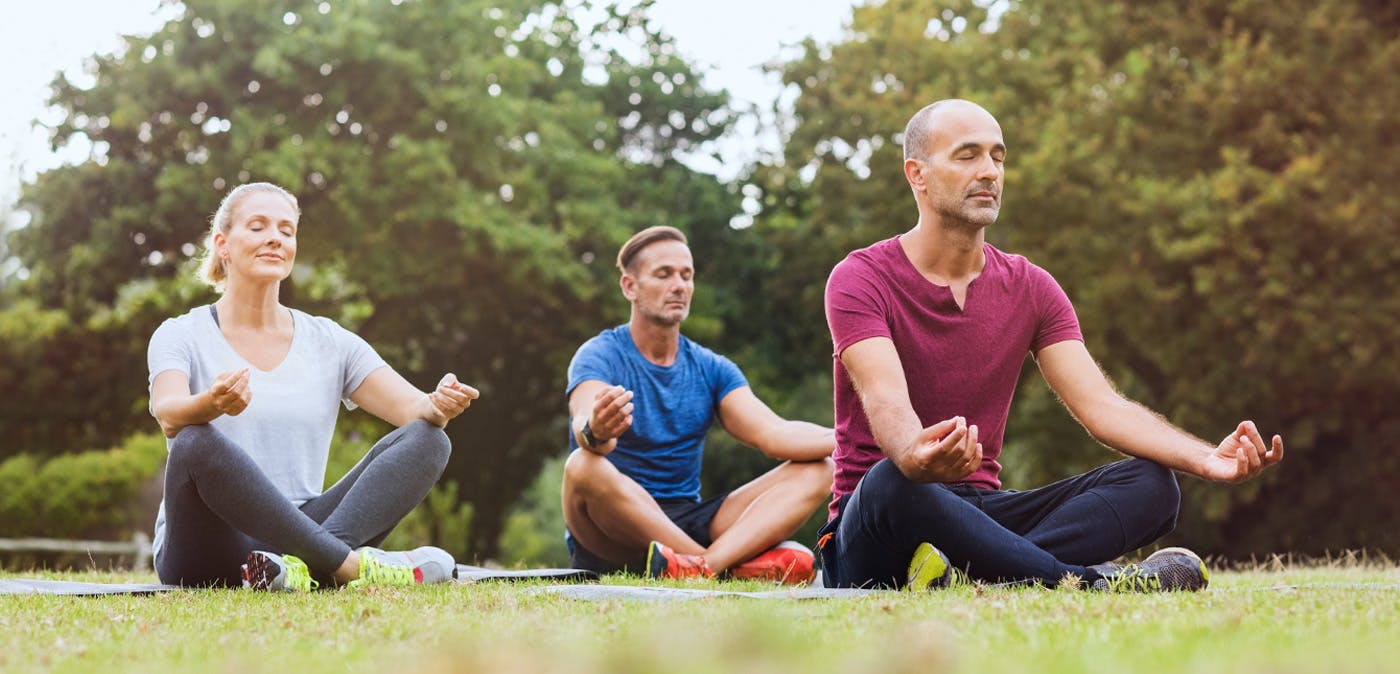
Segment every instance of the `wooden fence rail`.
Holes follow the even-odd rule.
[[[0,539],[0,553],[11,552],[47,552],[114,555],[130,555],[133,559],[133,569],[140,571],[150,570],[152,553],[151,542],[148,536],[141,532],[136,532],[130,541],[101,541],[40,538]]]

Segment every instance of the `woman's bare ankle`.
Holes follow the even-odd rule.
[[[359,578],[359,559],[357,551],[351,550],[341,565],[333,574],[334,579],[338,585],[344,585]]]

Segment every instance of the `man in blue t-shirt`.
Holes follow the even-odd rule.
[[[805,546],[784,539],[796,532],[828,495],[832,484],[833,430],[812,423],[782,419],[756,397],[735,363],[679,334],[681,324],[688,314],[694,287],[694,264],[684,234],[665,226],[644,229],[626,242],[617,256],[622,294],[632,304],[630,322],[600,333],[580,347],[569,366],[567,391],[571,420],[571,454],[566,464],[561,498],[575,567],[607,572],[640,566],[649,577],[711,576],[722,571],[733,577],[800,583],[813,579],[813,555]],[[715,419],[736,439],[784,463],[733,491],[701,501],[699,480],[705,435]]]

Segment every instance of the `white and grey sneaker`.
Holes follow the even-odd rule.
[[[401,586],[442,583],[456,578],[456,564],[454,558],[444,550],[430,546],[423,546],[410,551],[386,551],[371,547],[362,547],[357,551],[360,564],[359,579],[350,582],[347,586],[354,587],[366,585],[397,585]]]

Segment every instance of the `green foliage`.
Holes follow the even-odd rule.
[[[472,504],[463,501],[456,480],[443,480],[434,486],[422,503],[407,515],[386,538],[381,547],[386,549],[407,550],[423,545],[435,545],[446,550],[462,563],[472,560],[473,556],[467,545],[472,528],[474,512]]]
[[[161,472],[166,454],[165,440],[160,434],[137,434],[116,448],[47,458],[25,453],[15,455],[0,463],[0,537],[30,537],[122,539],[136,532],[149,532],[153,526],[158,489],[154,482]]]
[[[499,560],[507,566],[568,567],[569,555],[564,539],[565,526],[563,518],[560,495],[566,456],[548,460],[508,517],[501,538]]]
[[[132,284],[114,307],[75,318],[62,309],[48,308],[35,298],[22,297],[0,310],[0,381],[6,394],[0,397],[0,459],[25,450],[45,455],[120,441],[135,429],[150,429],[155,425],[146,413],[144,349],[149,333],[139,335],[132,326],[157,326],[162,309],[174,303],[175,292],[163,298],[147,291],[151,286]]]
[[[1400,87],[1392,86],[1400,69],[1400,12],[1391,4],[1343,0],[1274,2],[1195,0],[1168,3],[893,0],[856,7],[846,38],[833,45],[804,44],[800,55],[777,68],[785,82],[800,89],[783,158],[752,175],[765,211],[751,232],[763,242],[768,283],[743,311],[786,328],[765,351],[792,377],[830,349],[819,320],[825,275],[848,251],[909,229],[917,218],[901,168],[899,133],[914,111],[933,100],[956,97],[977,100],[999,118],[1009,147],[1005,208],[988,235],[994,244],[1027,256],[1056,275],[1075,303],[1091,350],[1126,393],[1216,443],[1246,417],[1286,437],[1288,460],[1256,482],[1229,489],[1188,480],[1180,539],[1214,552],[1238,555],[1279,550],[1317,551],[1362,545],[1400,551],[1394,526],[1400,507],[1389,495],[1400,481],[1400,459],[1374,440],[1400,432],[1392,401],[1400,397],[1400,367],[1394,337],[1400,327],[1400,197],[1392,190],[1400,165],[1374,159],[1394,155],[1400,134]],[[1107,459],[1029,377],[1013,409],[1005,456],[1012,485],[1028,487]]]
[[[11,187],[18,188],[18,161],[14,158],[10,158],[8,170],[0,171],[0,302],[3,302],[6,286],[12,283],[19,270],[19,261],[10,254],[8,241],[10,231],[18,225],[18,219],[10,191]],[[0,310],[5,306],[0,303]]]
[[[729,121],[724,96],[701,90],[692,67],[645,21],[647,3],[597,10],[582,2],[380,1],[189,0],[182,15],[148,37],[129,37],[124,52],[96,57],[96,85],[83,90],[59,76],[52,102],[67,115],[53,134],[56,145],[79,133],[98,147],[92,161],[46,172],[24,190],[22,204],[34,221],[9,239],[32,276],[5,291],[28,303],[0,302],[16,323],[53,320],[52,334],[4,341],[0,383],[25,387],[23,398],[0,401],[0,434],[30,433],[30,445],[54,451],[151,427],[139,386],[145,342],[160,320],[214,296],[190,282],[191,259],[221,194],[240,182],[271,179],[298,194],[303,211],[298,264],[282,300],[355,329],[416,385],[430,388],[448,370],[481,389],[483,398],[449,428],[455,451],[447,475],[472,505],[471,540],[461,545],[473,554],[491,556],[508,507],[564,440],[562,374],[576,345],[622,315],[610,261],[618,243],[643,226],[665,222],[692,232],[724,227],[737,201],[711,177],[693,174],[674,157],[722,134]]]

